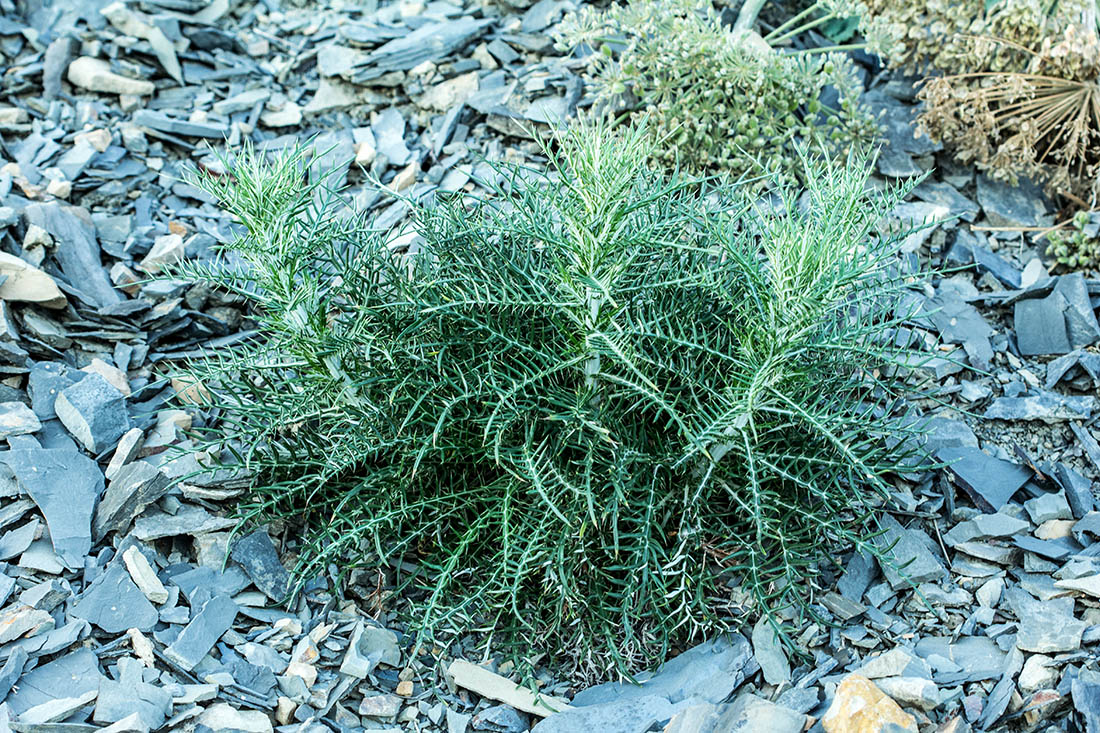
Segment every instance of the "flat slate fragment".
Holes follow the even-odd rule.
[[[7,698],[6,703],[14,713],[18,715],[33,707],[57,698],[59,695],[68,696],[78,696],[98,689],[102,675],[99,670],[96,655],[89,649],[79,649],[40,666],[25,674]]]
[[[887,514],[880,520],[884,532],[876,539],[876,543],[893,562],[881,564],[883,573],[892,588],[896,589],[907,586],[911,583],[920,583],[940,580],[948,573],[941,560],[931,553],[926,543],[920,536],[920,530],[904,528],[897,520]]]
[[[36,517],[26,523],[3,534],[0,538],[0,561],[6,561],[18,556],[27,550],[34,540],[38,530],[40,520]]]
[[[1045,298],[1028,299],[1017,301],[1014,307],[1014,330],[1019,351],[1025,356],[1042,355],[1060,355],[1069,353],[1072,349],[1066,327],[1064,312],[1066,304],[1064,298],[1059,294],[1053,294]]]
[[[29,204],[23,211],[28,224],[38,225],[50,234],[56,242],[65,244],[56,248],[54,254],[71,289],[77,293],[83,301],[94,307],[105,307],[122,302],[122,296],[109,280],[102,264],[100,247],[96,239],[94,224],[85,209],[73,206],[65,206],[54,202]]]
[[[349,80],[357,84],[362,84],[393,71],[406,71],[426,61],[432,61],[443,57],[482,34],[490,24],[491,20],[466,17],[437,23],[429,23],[408,34],[388,42],[368,54],[350,71]]]
[[[124,395],[99,374],[90,374],[60,392],[54,405],[58,417],[67,430],[92,454],[99,454],[115,445],[124,433],[130,429],[130,419],[126,408]]]
[[[98,507],[93,525],[93,536],[98,540],[111,531],[123,532],[128,528],[133,518],[142,512],[146,506],[160,499],[169,490],[171,483],[169,478],[153,465],[143,461],[136,461],[122,467],[114,479],[110,483],[103,498]]]
[[[806,716],[795,711],[785,708],[755,694],[747,692],[738,696],[724,711],[716,724],[715,731],[727,731],[731,733],[802,733],[807,723]]]
[[[598,685],[579,692],[572,701],[573,706],[583,706],[658,696],[674,703],[693,697],[710,702],[721,702],[760,667],[753,658],[751,645],[745,637],[739,634],[730,634],[699,645],[668,661],[651,675],[643,674],[635,677],[640,684],[636,685],[629,682],[615,682]]]
[[[1100,327],[1090,300],[1088,288],[1082,273],[1076,272],[1058,276],[1054,289],[1054,293],[1062,296],[1065,302],[1065,320],[1067,333],[1072,348],[1077,349],[1091,345],[1100,340]]]
[[[289,574],[280,562],[278,553],[267,532],[259,529],[245,536],[235,543],[231,551],[231,558],[241,565],[257,589],[276,602],[282,601],[288,592]]]
[[[22,674],[29,657],[28,652],[20,647],[15,647],[0,669],[0,699],[5,698],[22,675]]]
[[[185,670],[190,671],[201,661],[223,635],[231,628],[238,611],[238,605],[227,595],[215,595],[208,600],[193,615],[191,620],[180,633],[176,640],[164,651],[165,657]]]
[[[1050,560],[1057,561],[1065,559],[1073,550],[1064,544],[1051,540],[1043,540],[1027,535],[1022,535],[1012,538],[1015,544],[1022,549]]]
[[[753,628],[751,637],[756,661],[759,665],[765,680],[769,684],[777,685],[783,682],[791,682],[791,669],[785,653],[777,635],[766,617],[762,616]]]
[[[846,565],[844,573],[837,583],[837,590],[843,596],[854,602],[860,602],[864,594],[877,574],[875,562],[869,554],[861,552],[854,552]]]
[[[1096,673],[1090,670],[1084,669],[1079,676],[1070,683],[1070,694],[1073,705],[1082,722],[1080,729],[1090,733],[1100,730],[1100,679],[1096,679]]]
[[[161,512],[150,512],[134,521],[133,536],[144,542],[171,536],[192,535],[228,529],[236,525],[236,521],[230,518],[218,517],[197,506],[186,506],[174,515]]]
[[[656,695],[643,695],[636,697],[614,700],[601,704],[576,708],[548,716],[532,728],[532,733],[575,733],[579,731],[614,731],[618,733],[644,733],[653,729],[654,725],[662,725],[672,717],[676,709],[666,698]]]
[[[1017,227],[1032,227],[1041,226],[1048,221],[1049,200],[1044,194],[1040,186],[1027,178],[1019,178],[1016,186],[980,173],[977,177],[977,196],[984,214],[994,226]]]
[[[1100,407],[1100,401],[1095,397],[1087,395],[1067,395],[1041,390],[1038,394],[1019,397],[999,397],[992,402],[983,415],[984,419],[1021,420],[1038,420],[1048,424],[1073,420],[1089,420],[1094,412]]]
[[[46,521],[54,549],[64,562],[72,569],[83,567],[84,560],[91,548],[91,521],[95,503],[103,489],[104,483],[102,472],[94,461],[74,450],[58,449],[27,448],[14,450],[0,454],[0,458],[12,469],[20,486],[38,506]]]
[[[22,402],[2,402],[0,406],[0,439],[5,439],[10,436],[37,432],[41,427],[41,423],[33,411]]]
[[[152,631],[158,619],[158,612],[134,583],[122,562],[116,560],[82,593],[71,612],[72,616],[86,620],[109,633],[121,633],[131,628],[136,628],[144,632]]]
[[[67,365],[57,362],[34,362],[31,367],[27,381],[27,388],[33,411],[42,420],[56,417],[55,402],[59,393],[84,377],[86,373],[78,370],[70,369]]]
[[[1019,621],[1015,645],[1022,650],[1035,653],[1052,653],[1074,651],[1080,649],[1082,635],[1087,624],[1073,617],[1074,599],[1065,597],[1042,601],[1037,600],[1020,587],[1006,589],[1004,597]]]
[[[148,730],[157,730],[163,725],[172,708],[172,696],[168,689],[146,683],[142,679],[142,664],[133,658],[122,657],[118,662],[120,673],[120,679],[116,681],[103,678],[100,683],[92,720],[98,723],[114,723],[136,713],[142,725]]]
[[[947,470],[952,474],[975,503],[985,512],[993,513],[1003,507],[1011,498],[1031,477],[1031,472],[1027,468],[989,455],[977,448],[969,447],[943,448],[935,453],[938,458],[948,464]]]
[[[179,588],[188,599],[199,597],[195,593],[207,592],[214,595],[221,594],[232,596],[237,594],[248,585],[249,580],[240,568],[231,565],[222,572],[212,567],[202,566],[189,569],[171,576],[171,582]]]
[[[1066,498],[1071,508],[1074,518],[1081,519],[1094,509],[1095,501],[1091,488],[1091,482],[1076,471],[1064,464],[1058,464],[1054,475],[1065,492]]]
[[[171,134],[192,137],[208,138],[221,140],[225,138],[228,133],[228,128],[223,125],[193,122],[170,117],[163,113],[146,109],[142,109],[135,113],[132,118],[134,123],[154,130]]]

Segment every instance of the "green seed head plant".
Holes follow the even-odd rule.
[[[1055,230],[1047,234],[1049,245],[1047,251],[1058,262],[1072,269],[1086,269],[1100,270],[1100,238],[1096,228],[1092,223],[1093,216],[1087,211],[1079,211],[1073,216],[1069,231]]]
[[[867,0],[864,7],[864,26],[870,45],[891,66],[912,74],[957,74],[977,72],[1011,72],[1024,70],[1029,62],[1028,50],[1037,48],[1045,39],[1054,39],[1077,22],[1084,0],[1051,3],[1044,0],[958,0],[933,0],[919,4],[902,0]]]
[[[822,13],[825,3],[816,3],[764,38],[746,28],[725,28],[708,0],[634,0],[602,10],[587,6],[568,16],[559,27],[558,40],[562,50],[586,45],[596,51],[588,57],[590,78],[598,100],[610,108],[625,106],[632,118],[643,118],[655,140],[655,162],[696,172],[758,179],[758,186],[795,183],[803,171],[797,150],[808,149],[819,155],[842,157],[851,145],[870,142],[878,130],[868,109],[858,101],[863,89],[847,57],[839,53],[785,52],[774,48],[798,32],[820,24],[842,12],[837,8]],[[822,92],[830,85],[839,92],[835,108],[822,105]]]
[[[898,237],[877,235],[875,225],[909,188],[869,195],[865,158],[834,164],[803,159],[805,185],[758,205],[739,190],[649,169],[654,143],[649,130],[589,121],[558,134],[543,171],[496,163],[499,181],[487,197],[445,196],[412,206],[418,240],[404,252],[343,204],[299,150],[271,158],[248,149],[224,163],[229,174],[197,180],[241,225],[239,237],[223,246],[224,261],[183,266],[178,275],[241,294],[253,304],[259,338],[231,352],[196,361],[178,372],[204,404],[206,428],[195,447],[248,471],[253,486],[240,511],[245,522],[283,519],[299,529],[298,580],[359,567],[375,568],[408,602],[407,617],[422,641],[482,629],[518,659],[538,651],[589,680],[639,668],[681,643],[740,624],[747,608],[812,610],[814,579],[830,546],[879,553],[874,517],[890,500],[892,475],[911,470],[915,442],[902,440],[903,388],[888,365],[907,361],[895,333],[908,318],[899,305],[912,283],[896,269]]]

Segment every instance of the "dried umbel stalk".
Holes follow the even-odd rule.
[[[1051,190],[1078,200],[1079,204],[1091,205],[1096,201],[1100,156],[1100,40],[1094,30],[1065,29],[1059,40],[1045,39],[1023,70],[1006,72],[978,72],[931,78],[919,94],[927,107],[921,118],[922,127],[933,137],[952,147],[961,161],[973,162],[996,178],[1014,181],[1018,175],[1030,175],[1045,180]]]
[[[1098,192],[1100,117],[1100,42],[1098,38],[1096,0],[1071,0],[1051,3],[1047,0],[1001,0],[988,5],[984,0],[934,0],[928,4],[894,0],[868,0],[866,26],[874,31],[874,47],[893,67],[930,75],[919,95],[925,106],[920,122],[925,132],[951,149],[960,161],[974,164],[995,178],[1015,182],[1020,175],[1044,181],[1049,190],[1082,207],[1095,206]]]

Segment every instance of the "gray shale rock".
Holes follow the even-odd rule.
[[[654,673],[635,676],[639,683],[619,682],[601,684],[579,692],[571,703],[576,706],[586,706],[659,695],[673,704],[691,698],[710,702],[722,702],[750,676],[758,671],[759,666],[754,659],[749,641],[739,634],[730,634],[694,647],[665,663]]]
[[[238,605],[226,595],[214,595],[193,611],[191,620],[172,644],[165,649],[164,656],[172,662],[187,671],[193,670],[231,626],[238,612]]]
[[[96,463],[75,450],[59,449],[28,448],[8,451],[0,457],[13,471],[20,486],[37,504],[48,525],[53,546],[59,557],[71,568],[81,568],[91,548],[91,519],[95,504],[103,489],[103,476]]]
[[[107,568],[79,597],[71,612],[74,617],[84,619],[108,633],[122,633],[131,628],[146,632],[151,631],[158,620],[158,612],[134,583],[121,560],[116,558]]]
[[[55,408],[58,417],[69,432],[91,453],[97,455],[113,447],[122,435],[130,429],[130,419],[126,408],[124,395],[99,374],[90,374],[84,378],[60,392],[55,403]]]
[[[123,466],[111,482],[97,510],[93,526],[93,536],[98,540],[111,531],[123,532],[129,527],[132,520],[144,510],[146,506],[160,499],[169,490],[171,481],[155,467],[145,461],[138,461]]]
[[[231,553],[232,559],[241,565],[257,589],[274,601],[283,601],[288,591],[289,575],[279,559],[278,553],[266,531],[257,530],[242,538],[234,544]]]
[[[940,559],[931,553],[928,547],[931,541],[925,541],[919,529],[906,529],[890,515],[885,515],[881,521],[884,532],[876,541],[892,561],[882,566],[883,573],[892,588],[896,590],[907,586],[911,583],[920,583],[939,580],[946,576],[947,571]]]

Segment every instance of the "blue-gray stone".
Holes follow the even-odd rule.
[[[1022,275],[1021,271],[990,250],[973,242],[970,247],[974,262],[979,272],[989,273],[1006,287],[1017,289],[1021,287]]]
[[[94,722],[107,724],[116,722],[136,712],[141,723],[148,730],[157,730],[163,725],[172,708],[172,695],[166,688],[146,683],[142,678],[142,664],[134,658],[123,657],[118,660],[119,681],[103,678],[99,685],[99,691],[92,718]]]
[[[920,583],[940,580],[948,573],[942,562],[929,549],[920,530],[905,528],[887,513],[879,520],[883,531],[875,540],[884,555],[880,563],[884,575],[892,588],[896,589],[907,586],[912,583]]]
[[[29,658],[28,652],[21,648],[15,648],[9,655],[0,671],[0,700],[6,697],[20,677]]]
[[[123,434],[130,429],[131,425],[123,394],[99,374],[90,374],[78,382],[62,390],[55,401],[55,408],[58,417],[69,432],[91,453],[97,455],[115,446]]]
[[[28,377],[28,383],[27,387],[34,413],[41,419],[45,420],[56,416],[54,405],[58,394],[63,390],[83,378],[87,373],[78,370],[74,370],[59,362],[34,362],[31,367]]]
[[[507,705],[495,705],[481,711],[473,717],[472,724],[475,730],[490,731],[497,733],[523,733],[529,730],[530,725],[528,716]]]
[[[1095,396],[1087,395],[1069,395],[1043,390],[1038,390],[1031,394],[1017,397],[999,397],[992,402],[983,415],[984,419],[1021,420],[1037,420],[1047,423],[1063,422],[1071,420],[1088,421],[1095,410],[1100,409],[1100,403]]]
[[[152,110],[143,109],[136,112],[133,116],[133,123],[155,130],[175,135],[223,140],[228,134],[228,128],[224,125],[194,122],[170,117],[164,113]]]
[[[98,668],[97,657],[90,649],[80,649],[71,653],[38,667],[24,675],[16,687],[9,695],[6,702],[12,711],[18,715],[37,705],[64,697],[77,697],[98,688],[102,676]]]
[[[1064,312],[1066,304],[1062,295],[1055,293],[1047,297],[1021,300],[1014,305],[1014,327],[1018,349],[1023,356],[1068,354],[1072,349],[1066,327]]]
[[[980,174],[977,178],[977,196],[986,217],[993,226],[1019,228],[1034,227],[1048,225],[1051,218],[1047,213],[1049,206],[1049,201],[1038,184],[1024,178],[1019,179],[1015,185]]]
[[[91,548],[91,519],[95,504],[104,486],[103,474],[96,463],[79,452],[62,449],[27,448],[8,451],[0,456],[12,470],[20,486],[39,507],[48,526],[54,550],[70,569],[83,568],[84,560]]]
[[[365,56],[351,71],[349,80],[357,84],[363,84],[393,71],[406,71],[426,61],[433,61],[443,58],[456,49],[467,44],[482,34],[492,21],[467,17],[422,25],[412,32],[384,44]]]
[[[135,584],[120,559],[115,559],[107,568],[80,596],[70,613],[73,617],[84,619],[109,633],[120,633],[134,627],[144,632],[152,630],[158,619],[158,612]]]
[[[1008,502],[1011,498],[1031,477],[1031,472],[1026,468],[1005,460],[993,457],[974,447],[956,447],[937,450],[936,457],[948,464],[947,469],[980,509],[986,512],[996,512]]]
[[[1088,287],[1081,272],[1058,276],[1053,292],[1064,299],[1066,306],[1064,313],[1067,333],[1072,348],[1077,349],[1092,345],[1100,340],[1100,324],[1097,320],[1090,298]]]
[[[1064,490],[1074,518],[1081,519],[1094,510],[1095,499],[1092,493],[1090,481],[1072,468],[1064,464],[1059,463],[1054,473],[1057,480]]]
[[[858,603],[862,600],[864,594],[877,574],[877,570],[874,560],[868,553],[854,552],[837,584],[837,590],[842,596]]]
[[[98,152],[94,147],[84,140],[72,147],[64,153],[55,165],[63,172],[66,181],[75,181],[81,174]]]
[[[164,650],[165,657],[186,671],[190,671],[202,660],[224,633],[230,629],[238,611],[237,604],[226,595],[215,595],[208,600],[194,613],[190,622],[183,629],[175,641]]]
[[[532,733],[577,733],[581,731],[599,731],[619,733],[644,733],[655,728],[661,729],[677,711],[678,707],[661,695],[641,695],[618,699],[553,714],[543,719],[532,728]]]
[[[778,705],[752,693],[745,693],[738,696],[733,703],[727,706],[718,719],[714,731],[721,731],[725,733],[801,733],[805,727],[807,719],[805,715]]]
[[[617,701],[625,701],[658,696],[672,703],[692,698],[715,703],[724,701],[745,679],[758,671],[759,666],[754,659],[750,642],[741,634],[730,634],[698,645],[667,662],[655,673],[636,675],[639,685],[628,682],[614,682],[598,685],[579,692],[573,699],[573,706],[585,706]]]
[[[47,203],[36,203],[25,206],[24,213],[27,223],[38,225],[50,234],[58,245],[53,256],[59,265],[71,292],[88,305],[98,308],[113,305],[122,301],[122,296],[111,283],[102,265],[100,248],[96,239],[94,225],[85,209],[79,207],[63,206],[56,201]]]
[[[98,540],[111,531],[122,533],[127,529],[134,517],[141,513],[145,507],[160,499],[170,489],[171,481],[157,468],[146,461],[135,461],[122,467],[109,485],[97,509],[93,525],[93,537]]]
[[[259,529],[245,536],[235,543],[231,551],[231,558],[241,565],[257,589],[275,601],[282,601],[288,593],[289,575],[281,563],[276,549],[266,531]]]
[[[6,561],[19,556],[26,551],[34,540],[39,526],[39,519],[36,517],[22,525],[5,533],[0,538],[0,561]]]
[[[230,596],[236,595],[248,585],[250,579],[238,568],[233,566],[227,567],[224,573],[207,566],[201,566],[182,571],[171,575],[171,581],[179,587],[190,603],[197,599],[196,593],[204,591],[212,595],[220,594]]]

